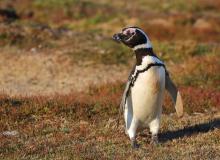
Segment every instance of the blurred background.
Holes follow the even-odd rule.
[[[220,76],[219,67],[220,60],[219,56],[220,30],[220,1],[216,0],[179,0],[173,1],[165,0],[159,1],[141,0],[133,1],[101,0],[99,1],[91,0],[0,0],[0,87],[1,91],[12,95],[21,94],[25,94],[29,95],[36,94],[50,94],[55,92],[64,93],[68,93],[73,90],[81,91],[86,89],[89,85],[106,83],[119,80],[126,81],[129,72],[134,60],[131,50],[116,43],[111,40],[112,35],[127,26],[139,26],[147,33],[151,40],[155,51],[158,56],[165,61],[176,82],[181,86],[195,86],[199,88],[211,88],[219,91],[219,84]]]
[[[121,1],[117,0],[0,0],[0,159],[133,159],[200,159],[220,159],[220,35],[220,0],[125,0]],[[146,130],[146,135],[138,138],[142,148],[134,152],[130,146],[130,142],[124,132],[124,124],[122,120],[118,128],[115,127],[120,101],[126,80],[135,60],[132,50],[111,40],[112,35],[127,26],[139,26],[147,33],[153,45],[155,53],[164,61],[171,76],[182,94],[185,114],[182,118],[177,118],[170,97],[166,95],[159,137],[161,144],[155,148],[150,145],[150,137]]]

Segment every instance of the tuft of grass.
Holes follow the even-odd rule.
[[[61,0],[63,1],[55,0],[46,0],[48,1],[40,0],[34,0],[33,4],[37,6],[37,7],[52,8],[61,8],[70,6],[80,2],[79,0]]]
[[[203,44],[199,44],[197,45],[196,45],[195,49],[192,53],[191,52],[192,56],[199,55],[204,55],[209,53],[213,51],[213,49],[210,49],[213,47],[208,45]]]

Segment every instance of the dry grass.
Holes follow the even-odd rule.
[[[16,131],[19,133],[15,136],[0,135],[1,142],[0,151],[0,155],[4,158],[14,159],[18,158],[31,159],[40,159],[44,158],[61,159],[100,159],[137,159],[147,157],[150,159],[167,159],[171,158],[182,159],[183,156],[187,159],[196,159],[199,157],[203,159],[217,159],[220,157],[219,152],[220,134],[219,130],[220,124],[220,117],[218,108],[220,101],[215,101],[215,99],[202,99],[210,93],[202,93],[193,89],[182,90],[186,109],[188,113],[183,118],[179,119],[170,112],[172,105],[164,108],[166,113],[163,117],[161,131],[159,136],[161,143],[158,147],[153,147],[149,144],[150,140],[150,136],[146,131],[137,138],[141,145],[140,149],[136,151],[132,150],[128,139],[124,133],[123,124],[116,128],[116,120],[119,101],[123,86],[121,83],[107,85],[97,88],[91,88],[88,94],[78,93],[66,95],[58,95],[46,97],[34,96],[36,97],[10,97],[2,94],[0,101],[2,106],[0,112],[1,116],[0,123],[2,135],[6,131]],[[215,93],[211,92],[210,95],[219,97],[219,92]],[[207,103],[212,106],[207,107]],[[157,157],[159,152],[160,157]],[[169,104],[171,102],[165,101]]]
[[[184,0],[170,1],[146,1],[140,0],[133,2],[126,3],[122,1],[103,0],[99,1],[85,0],[80,1],[76,0],[35,0],[31,1],[25,0],[14,1],[8,0],[1,0],[0,9],[6,9],[12,11],[18,15],[19,19],[13,18],[0,12],[0,107],[0,159],[149,159],[220,159],[220,71],[220,49],[219,45],[220,37],[220,3],[216,0],[194,0],[189,2]],[[119,128],[116,128],[116,121],[120,99],[128,73],[134,61],[134,57],[129,49],[115,43],[111,39],[112,34],[119,31],[122,27],[130,25],[139,26],[145,30],[151,39],[156,53],[166,64],[171,76],[178,85],[183,97],[185,113],[184,117],[177,119],[170,97],[166,95],[163,111],[162,123],[159,137],[161,144],[154,147],[149,144],[150,136],[147,129],[137,137],[141,146],[139,150],[132,150],[128,138],[124,133],[123,123],[122,119]]]

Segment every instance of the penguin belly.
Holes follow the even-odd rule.
[[[140,125],[137,126],[142,126],[141,128],[145,126],[149,123],[156,118],[160,117],[161,113],[164,94],[165,86],[165,71],[163,67],[153,67],[151,68],[145,72],[140,74],[137,79],[134,85],[131,89],[130,101],[131,105],[132,106],[128,108],[128,114],[132,115],[133,119]]]

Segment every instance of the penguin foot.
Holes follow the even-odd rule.
[[[151,144],[155,146],[157,146],[159,144],[158,137],[157,135],[152,135]]]
[[[137,143],[136,139],[131,139],[131,145],[132,149],[138,149],[140,145],[138,144]]]

